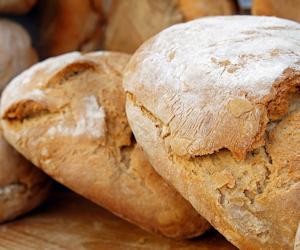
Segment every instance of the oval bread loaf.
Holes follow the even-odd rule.
[[[39,15],[40,19],[39,34],[39,51],[43,59],[44,58],[54,56],[69,52],[78,50],[83,51],[91,51],[99,48],[102,42],[103,25],[102,0],[41,0],[39,6]]]
[[[269,16],[275,16],[283,18],[290,19],[295,21],[300,22],[300,11],[299,13],[300,5],[300,1],[298,0],[253,0],[251,11],[252,15]]]
[[[122,72],[130,57],[126,54],[98,52],[84,55],[75,52],[47,60],[34,66],[13,80],[3,93],[2,106],[2,123],[5,129],[5,136],[14,147],[53,178],[80,194],[127,220],[134,223],[147,230],[160,233],[166,236],[176,238],[189,238],[202,233],[210,226],[192,207],[189,203],[185,200],[155,172],[135,142],[125,114],[125,93],[122,87]]]
[[[27,32],[19,25],[13,22],[4,19],[0,19],[0,55],[1,53],[0,62],[0,92],[11,79],[22,71],[30,66],[37,61],[37,56],[35,51],[31,45],[31,40]]]
[[[50,185],[50,180],[38,169],[25,159],[10,146],[3,137],[2,129],[0,129],[0,223],[13,219],[33,209],[42,203],[47,196]]]
[[[32,7],[36,4],[37,0],[0,0],[0,13],[19,14],[24,14],[31,10]]]
[[[270,17],[232,16],[205,18],[174,26],[165,30],[144,44],[133,56],[124,73],[124,86],[127,93],[127,116],[138,143],[142,146],[157,172],[169,182],[219,231],[230,241],[241,249],[292,249],[297,228],[300,218],[300,71],[300,25],[291,21]]]
[[[125,52],[130,53],[134,52],[144,41],[164,29],[176,23],[180,23],[204,16],[221,15],[231,15],[237,13],[237,5],[235,0],[161,0],[157,1],[149,0],[111,0],[111,6],[109,9],[108,22],[105,33],[105,38],[104,47],[108,50]]]

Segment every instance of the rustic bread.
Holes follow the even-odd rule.
[[[105,40],[104,45],[106,50],[118,51],[130,53],[134,52],[143,42],[163,29],[176,23],[178,23],[204,16],[219,15],[230,15],[236,13],[237,9],[236,1],[232,0],[162,0],[158,1],[146,0],[125,0],[112,0],[112,2],[108,17],[108,22],[105,34]]]
[[[40,22],[39,31],[39,52],[43,58],[62,54],[68,52],[77,50],[84,51],[90,51],[99,48],[101,44],[103,24],[103,19],[101,0],[42,0],[39,5]]]
[[[295,239],[294,250],[300,250],[300,222],[298,228]]]
[[[135,143],[125,115],[125,94],[122,88],[122,71],[129,59],[129,55],[116,53],[102,52],[84,55],[75,52],[48,60],[36,65],[13,80],[3,93],[2,105],[2,115],[6,138],[20,152],[53,178],[80,194],[110,210],[114,213],[150,231],[157,232],[169,237],[180,238],[192,237],[203,233],[210,225],[195,211],[189,203],[185,200],[158,175],[148,163],[139,147]]]
[[[271,16],[275,16],[293,20],[300,22],[300,11],[299,13],[300,5],[300,1],[298,0],[253,0],[252,7],[251,11],[253,15]]]
[[[22,71],[30,66],[37,61],[37,57],[35,52],[31,45],[31,41],[29,36],[27,32],[19,25],[13,22],[4,19],[0,19],[0,55],[1,53],[0,62],[0,92],[2,90],[9,81],[9,80]]]
[[[36,4],[37,0],[0,0],[0,13],[19,14],[24,14],[26,13]]]
[[[6,142],[0,128],[0,223],[13,219],[31,210],[41,204],[47,196],[50,185],[50,181],[40,170],[36,168],[19,154]]]
[[[133,56],[124,73],[124,86],[127,93],[127,116],[137,141],[143,148],[153,166],[163,178],[174,185],[179,192],[218,230],[230,241],[241,249],[292,249],[300,215],[300,135],[299,131],[300,123],[300,25],[294,22],[278,18],[247,16],[230,16],[199,19],[185,24],[176,25],[162,32],[144,44]]]

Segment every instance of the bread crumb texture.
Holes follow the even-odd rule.
[[[143,45],[133,56],[125,71],[124,87],[127,92],[127,113],[129,121],[138,142],[144,149],[155,169],[168,181],[218,230],[230,241],[241,249],[292,249],[297,228],[300,218],[300,160],[299,156],[300,130],[299,88],[300,84],[300,25],[294,22],[270,17],[233,16],[225,17],[204,18],[184,24],[177,25],[165,30]]]

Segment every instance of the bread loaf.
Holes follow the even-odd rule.
[[[129,56],[125,54],[102,52],[84,55],[74,52],[39,63],[13,80],[3,93],[2,106],[2,120],[6,137],[11,144],[27,158],[53,178],[85,197],[110,210],[117,215],[130,221],[149,231],[157,232],[169,237],[178,238],[189,238],[203,233],[209,226],[205,220],[199,216],[189,203],[185,200],[156,173],[146,160],[141,150],[135,143],[125,115],[125,95],[121,83],[123,69],[129,60]]]
[[[298,228],[298,229],[296,234],[294,246],[294,250],[299,250],[300,248],[300,222]]]
[[[238,10],[234,0],[162,0],[158,1],[146,0],[125,0],[112,0],[112,3],[108,17],[108,22],[105,34],[105,49],[130,53],[134,52],[143,42],[163,29],[176,23],[178,23],[204,16],[219,15],[229,15],[233,14]]]
[[[36,0],[0,0],[0,13],[19,14],[24,14],[28,12],[35,4],[38,1]]]
[[[40,53],[43,58],[62,54],[67,52],[79,50],[82,51],[90,51],[99,48],[101,44],[103,23],[102,5],[100,0],[42,0],[39,5],[40,22],[39,31],[39,49]]]
[[[37,61],[37,57],[36,53],[32,47],[30,38],[27,32],[19,25],[13,22],[4,19],[0,19],[0,55],[1,53],[0,62],[0,93],[10,79],[22,71],[30,66]]]
[[[0,223],[13,219],[31,210],[39,205],[47,196],[50,185],[49,179],[39,170],[26,160],[19,154],[7,143],[3,137],[1,128],[0,130]]]
[[[293,20],[299,22],[300,22],[300,11],[299,13],[300,5],[300,1],[298,0],[253,0],[252,7],[251,11],[253,15],[271,16],[275,16]]]
[[[293,249],[295,235],[300,218],[300,104],[300,25],[294,22],[278,18],[247,16],[205,18],[174,26],[163,31],[143,45],[133,56],[124,72],[124,86],[127,93],[127,116],[137,141],[141,145],[153,166],[161,176],[173,185],[194,207],[203,216],[230,241],[240,249]]]

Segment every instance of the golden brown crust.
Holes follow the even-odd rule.
[[[15,79],[4,92],[2,102],[2,122],[5,128],[5,136],[19,151],[52,177],[75,191],[110,210],[114,213],[150,231],[157,232],[169,237],[178,238],[189,238],[203,233],[209,226],[195,211],[189,203],[159,177],[146,160],[141,150],[132,139],[132,133],[125,114],[125,94],[121,88],[122,72],[129,59],[127,54],[98,52],[84,55],[74,53],[51,59],[36,65]]]
[[[275,16],[283,18],[289,19],[300,22],[300,15],[299,11],[300,7],[300,2],[297,0],[253,0],[252,8],[251,11],[253,15],[270,16]]]
[[[37,0],[0,0],[0,13],[19,14],[24,14],[31,10],[32,7],[36,4]]]
[[[214,17],[179,25],[164,31],[142,46],[133,56],[126,69],[124,80],[124,85],[127,92],[127,116],[138,143],[142,146],[151,163],[161,176],[173,185],[196,209],[204,217],[233,244],[242,249],[292,249],[295,235],[300,218],[300,184],[299,145],[300,141],[299,126],[300,115],[299,94],[300,78],[299,57],[300,47],[299,24],[270,17]],[[223,36],[209,35],[218,33],[219,29],[223,31]],[[260,46],[254,47],[258,38]]]
[[[0,222],[4,222],[15,218],[31,210],[41,204],[47,196],[50,184],[49,179],[39,170],[26,160],[7,143],[3,137],[1,129],[0,134]]]
[[[44,0],[39,3],[40,21],[41,23],[39,31],[39,50],[43,58],[62,54],[67,52],[79,50],[82,51],[90,51],[99,48],[101,44],[103,24],[103,18],[101,2],[100,0]]]
[[[298,229],[296,234],[294,246],[294,250],[299,250],[300,248],[300,222],[298,228]]]
[[[194,19],[202,16],[221,15],[227,15],[234,14],[237,9],[235,2],[231,0],[167,0],[161,1],[141,0],[137,1],[133,0],[113,0],[109,11],[108,24],[106,29],[104,47],[108,50],[132,53],[145,41],[162,30],[174,24]]]
[[[189,21],[200,17],[211,16],[228,15],[232,15],[237,13],[237,5],[235,0],[183,0],[179,0],[178,3],[180,9],[184,17],[184,21]]]
[[[0,23],[0,51],[1,55],[0,60],[0,92],[4,88],[7,83],[15,76],[30,66],[37,61],[37,56],[35,51],[32,47],[30,38],[27,32],[19,25],[13,22],[1,18]]]

